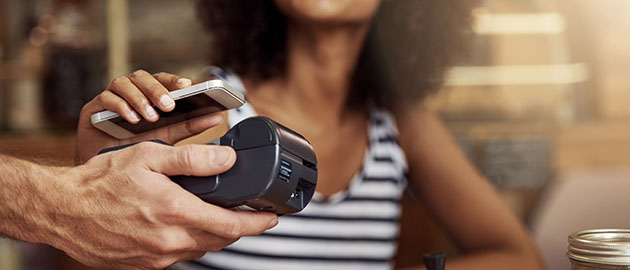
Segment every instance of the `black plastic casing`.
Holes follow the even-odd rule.
[[[221,145],[230,146],[236,151],[237,159],[233,167],[224,173],[218,175],[203,177],[178,175],[169,177],[176,183],[207,202],[228,208],[246,205],[256,210],[267,211],[281,215],[299,212],[307,206],[314,194],[317,182],[317,162],[313,148],[303,136],[265,117],[258,116],[245,119],[233,127],[219,140]],[[103,149],[98,154],[102,154],[135,145],[129,144]],[[151,140],[156,143],[168,144],[159,140]]]
[[[317,161],[313,148],[304,137],[277,123],[266,117],[257,116],[246,119],[236,125],[220,138],[220,144],[233,147],[237,155],[236,163],[231,169],[224,173],[210,177],[178,176],[170,177],[173,181],[207,202],[229,208],[246,205],[257,210],[269,211],[280,215],[299,212],[311,201],[317,182]]]

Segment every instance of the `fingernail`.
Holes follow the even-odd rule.
[[[174,100],[168,95],[164,94],[160,99],[160,103],[166,108],[169,108],[174,106],[175,104]]]
[[[181,78],[177,80],[177,84],[180,86],[184,87],[192,85],[192,80],[185,78]]]
[[[132,111],[128,114],[128,115],[131,120],[135,122],[137,122],[141,120],[139,116],[136,112]]]
[[[150,106],[147,106],[146,111],[146,112],[149,117],[149,118],[154,119],[158,117],[158,115],[156,111]]]
[[[216,147],[212,149],[212,160],[213,164],[221,166],[225,165],[230,161],[231,155],[230,150],[224,147]]]
[[[269,224],[267,228],[267,230],[272,228],[276,226],[278,223],[278,219],[276,218],[274,218]]]

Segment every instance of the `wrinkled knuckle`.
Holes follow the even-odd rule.
[[[115,108],[116,106],[116,110],[117,108],[119,112],[121,112],[125,113],[128,109],[127,104],[123,102],[118,102],[120,103],[116,103]]]
[[[171,219],[177,221],[181,221],[185,220],[187,216],[186,214],[189,209],[188,205],[180,199],[174,198],[170,198],[161,204],[162,213],[166,218]]]
[[[156,77],[160,77],[167,76],[168,74],[164,72],[160,72],[156,73],[152,76]]]
[[[193,126],[193,122],[195,121],[187,121],[185,124],[185,128],[187,132],[191,133],[195,133],[196,130],[195,129]]]
[[[149,100],[146,98],[147,97],[141,94],[137,94],[139,95],[134,96],[134,102],[139,106],[142,108],[144,108],[148,106],[150,106],[151,102],[150,104]]]
[[[184,145],[179,149],[177,157],[177,161],[178,165],[182,168],[193,168],[195,161],[194,163],[195,158],[194,154],[195,154],[193,145]]]
[[[155,150],[155,143],[151,142],[142,142],[133,146],[134,153],[133,155],[140,158],[147,158],[156,157]]]
[[[96,97],[95,99],[98,103],[102,104],[106,101],[108,93],[109,92],[105,91],[103,92]]]
[[[230,239],[236,239],[240,238],[243,234],[243,225],[239,222],[233,220],[226,223],[224,231],[224,237]]]
[[[136,77],[136,78],[141,76],[147,73],[145,72],[147,71],[141,70],[143,69],[139,69],[130,74],[131,77]]]
[[[190,238],[188,240],[184,240],[180,241],[180,242],[182,246],[183,250],[187,251],[185,252],[199,251],[199,247],[197,243],[194,239]]]
[[[166,255],[179,252],[183,250],[183,249],[179,244],[177,240],[170,232],[166,230],[162,230],[159,234],[153,237],[145,244],[148,250],[155,255]]]
[[[147,101],[146,103],[142,97],[135,96],[131,98],[130,97],[129,103],[133,105],[137,110],[142,111],[148,105]]]
[[[157,250],[159,254],[163,254],[164,255],[177,253],[186,251],[188,247],[184,246],[177,238],[170,235],[166,235],[162,240],[162,242],[159,246]]]
[[[129,81],[129,78],[125,76],[121,76],[114,78],[112,81],[112,85],[118,86],[119,85],[123,84]]]
[[[142,142],[135,145],[135,148],[138,150],[136,151],[145,152],[150,151],[152,148],[153,144],[152,142],[148,142],[144,141],[146,142]]]
[[[161,84],[155,83],[148,88],[148,89],[151,93],[156,94],[156,95],[162,93],[160,92],[164,92],[164,88]]]

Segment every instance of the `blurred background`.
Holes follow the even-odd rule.
[[[630,151],[630,15],[630,1],[624,0],[484,0],[474,12],[476,36],[471,53],[449,72],[444,89],[426,101],[428,106],[440,114],[470,159],[498,189],[517,215],[525,222],[541,250],[550,269],[569,268],[565,256],[567,235],[573,231],[596,227],[630,227],[630,218],[619,214],[626,204],[624,192],[630,185]],[[151,72],[165,71],[192,78],[199,78],[206,63],[206,35],[198,23],[194,0],[169,1],[165,0],[0,0],[0,152],[35,160],[62,165],[72,165],[74,149],[74,129],[81,106],[103,89],[113,78],[141,68]],[[397,265],[404,266],[420,262],[423,249],[444,250],[456,255],[457,249],[423,208],[421,199],[408,195],[404,203],[405,218],[402,223],[403,234]],[[65,261],[50,248],[0,238],[0,269],[54,269]],[[417,248],[419,241],[427,247]]]

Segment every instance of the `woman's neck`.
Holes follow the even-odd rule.
[[[351,81],[352,72],[356,65],[364,40],[369,28],[369,23],[338,26],[306,25],[298,23],[291,23],[287,31],[286,66],[286,76],[277,80],[271,80],[260,85],[260,87],[275,92],[273,96],[290,103],[301,111],[314,113],[322,117],[334,117],[339,118],[344,112]]]

